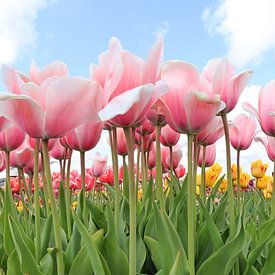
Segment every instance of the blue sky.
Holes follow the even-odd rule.
[[[0,64],[8,63],[23,72],[27,72],[32,58],[41,67],[54,60],[59,59],[65,61],[69,66],[71,75],[89,76],[89,67],[91,63],[97,63],[98,55],[107,49],[109,39],[113,36],[117,36],[125,48],[144,58],[155,39],[156,32],[163,32],[165,40],[164,60],[179,59],[194,63],[200,70],[212,57],[223,56],[228,58],[236,65],[237,71],[252,69],[255,73],[249,87],[245,90],[235,111],[231,115],[232,119],[242,110],[241,102],[246,100],[256,106],[259,88],[271,79],[275,79],[275,57],[274,53],[275,45],[275,0],[196,0],[192,1],[180,0],[163,1],[159,0],[141,0],[137,1],[115,0],[11,0],[0,2]],[[250,150],[243,152],[242,159],[244,166],[250,167],[250,161],[260,158],[267,160],[264,148],[258,144],[253,144]],[[224,163],[224,150],[223,140],[217,148],[219,162]],[[109,148],[99,145],[99,151],[108,153]],[[4,91],[4,87],[0,80],[0,91]],[[102,141],[106,145],[106,138]]]
[[[227,42],[229,38],[225,33],[230,29],[230,25],[224,33],[217,31],[218,27],[231,15],[226,15],[222,18],[217,18],[216,14],[223,5],[237,0],[210,1],[206,0],[184,1],[176,0],[172,1],[142,0],[138,1],[84,0],[25,0],[25,7],[19,4],[20,0],[12,0],[5,3],[13,8],[9,11],[10,15],[9,19],[14,25],[14,20],[21,21],[29,21],[25,28],[33,28],[28,35],[29,42],[24,42],[24,29],[11,29],[18,37],[23,36],[19,42],[14,39],[19,45],[16,51],[16,57],[7,61],[20,70],[26,72],[32,57],[41,67],[53,60],[58,59],[65,61],[69,65],[71,74],[87,76],[90,63],[95,63],[99,53],[107,49],[109,39],[113,36],[117,36],[125,48],[141,56],[145,57],[155,38],[156,32],[161,31],[165,34],[165,60],[174,59],[181,59],[192,63],[201,69],[209,59],[218,56],[227,56],[231,44]],[[268,80],[275,78],[273,44],[264,52],[264,56],[255,56],[240,66],[238,66],[239,71],[245,68],[253,69],[255,73],[252,83],[264,85]],[[247,20],[245,12],[241,17],[236,19],[241,26]],[[254,29],[247,29],[247,33],[253,33]],[[210,14],[205,21],[205,13]],[[3,16],[0,11],[0,23]],[[0,43],[1,41],[1,27],[0,29]],[[216,22],[211,22],[214,17]],[[271,2],[265,0],[261,2]]]

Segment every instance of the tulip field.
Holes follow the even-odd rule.
[[[243,103],[243,110],[231,122],[227,116],[235,107],[242,92],[254,73],[249,70],[237,73],[230,62],[223,58],[211,59],[200,72],[193,64],[179,60],[163,61],[163,38],[160,34],[145,59],[125,50],[118,38],[111,38],[108,49],[99,55],[98,61],[90,66],[90,78],[69,75],[68,65],[61,61],[54,61],[41,68],[32,60],[29,71],[24,73],[4,64],[2,70],[2,79],[7,91],[0,94],[0,170],[5,172],[5,181],[0,189],[0,274],[16,275],[20,274],[39,275],[118,274],[198,275],[229,274],[236,275],[275,274],[275,193],[273,189],[275,174],[275,79],[261,88],[256,109],[248,103]],[[266,160],[251,159],[251,167],[242,167],[242,152],[249,149],[252,142],[261,142],[266,150]],[[108,134],[109,144],[104,144],[109,150],[108,157],[96,151],[92,161],[85,161],[85,153],[94,149],[101,139],[103,131]],[[77,156],[80,164],[80,170],[73,169],[72,155]],[[215,162],[217,154],[223,154],[226,160],[224,164]],[[223,141],[223,151],[216,152],[217,140]],[[183,135],[187,138],[187,149],[183,149],[180,140]],[[59,170],[52,171],[52,159],[59,163]],[[268,174],[268,157],[274,166]],[[236,158],[236,164],[231,161],[232,153]],[[11,175],[11,168],[17,172],[17,176]]]

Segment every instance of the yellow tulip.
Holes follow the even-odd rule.
[[[247,188],[250,180],[250,175],[248,173],[244,172],[242,174],[241,172],[240,179],[240,184],[241,188]]]
[[[233,163],[231,168],[232,174],[232,178],[233,182],[235,180],[237,180],[237,165],[234,163]],[[240,166],[240,175],[242,173],[242,169]]]
[[[208,168],[211,169],[217,176],[217,178],[220,174],[222,170],[222,165],[221,167],[218,163],[214,163],[213,165]]]
[[[79,202],[75,201],[72,203],[72,207],[75,211],[76,210],[78,203]]]
[[[267,184],[266,189],[268,193],[272,193],[273,191],[273,177],[271,176],[267,176]]]
[[[142,188],[138,189],[138,200],[140,201],[142,197],[142,189],[140,189]]]
[[[263,177],[264,176],[266,171],[268,167],[268,164],[263,164],[261,160],[258,160],[251,163],[251,172],[252,176],[258,179]]]
[[[264,197],[267,199],[271,199],[272,195],[272,193],[268,192],[267,193],[267,189],[264,189]]]
[[[206,170],[205,177],[205,181],[206,187],[213,187],[216,182],[219,175],[220,174],[217,174],[210,168]]]
[[[199,175],[201,174],[197,175],[196,181],[196,185],[199,186],[201,186],[201,175]]]
[[[237,180],[233,180],[233,186],[237,186]]]
[[[18,212],[22,212],[23,210],[23,204],[21,200],[17,202],[16,205]]]
[[[263,177],[259,178],[258,177],[257,183],[257,187],[259,190],[266,189],[267,185],[268,177],[270,177],[265,175]]]
[[[227,190],[227,180],[228,179],[224,178],[221,183],[219,187],[219,191],[223,193]]]
[[[199,197],[200,193],[200,186],[196,185],[196,193]]]

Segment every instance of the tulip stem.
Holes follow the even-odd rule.
[[[46,210],[46,213],[47,217],[48,217],[50,213],[49,198],[49,194],[46,180],[45,173],[43,157],[43,153],[41,153],[42,163],[42,179],[44,194],[44,198]]]
[[[274,218],[275,216],[275,192],[274,188],[275,178],[275,160],[273,163],[273,189],[271,201],[271,218]]]
[[[139,184],[140,168],[140,158],[141,150],[140,146],[138,146],[137,157],[136,165],[137,169],[136,172],[137,170],[136,175],[136,201],[138,198],[138,194]],[[143,192],[142,194],[144,194]]]
[[[147,182],[147,175],[145,160],[144,143],[144,135],[142,135],[141,138],[141,162],[142,178],[142,191],[143,195],[145,191],[145,186]]]
[[[112,143],[111,148],[112,153],[113,169],[114,180],[115,194],[115,231],[117,240],[119,243],[119,231],[120,203],[120,190],[119,185],[118,166],[118,156],[117,137],[117,130],[118,129],[114,128],[112,130],[113,135],[112,138]]]
[[[165,211],[163,187],[162,178],[162,163],[161,154],[160,139],[161,129],[161,125],[157,124],[156,127],[156,180],[155,178],[156,186],[156,191],[157,199],[159,200],[160,204],[160,209]]]
[[[80,155],[81,173],[81,177],[82,195],[82,204],[83,202],[82,209],[82,215],[84,219],[84,223],[85,222],[87,221],[86,217],[87,219],[86,213],[87,215],[86,206],[86,187],[85,170],[85,153],[84,151],[80,151]]]
[[[227,117],[225,113],[221,114],[222,119],[224,128],[225,139],[226,151],[226,162],[227,168],[228,194],[229,214],[229,229],[230,233],[229,235],[230,239],[233,239],[235,232],[236,227],[235,224],[234,200],[233,186],[232,181],[231,161],[230,143],[229,134],[229,129],[228,124]]]
[[[128,152],[128,164],[129,186],[129,193],[130,215],[130,233],[129,254],[129,274],[131,275],[135,275],[136,273],[136,189],[135,185],[134,164],[134,150],[133,137],[130,128],[124,128],[124,130]]]
[[[206,197],[205,180],[205,168],[206,152],[206,147],[204,144],[202,147],[202,158],[201,175],[201,191],[200,189],[201,194],[201,198],[204,203],[205,203]]]
[[[36,262],[39,264],[41,256],[41,239],[40,220],[40,210],[39,191],[39,178],[38,180],[39,173],[38,168],[39,146],[40,140],[37,138],[35,142],[34,155],[34,197],[35,217],[35,242]]]
[[[169,146],[170,158],[170,169],[171,177],[172,179],[173,171],[173,147],[171,146]]]
[[[188,205],[187,209],[188,213],[188,246],[188,255],[189,269],[190,275],[194,275],[195,273],[195,229],[196,215],[195,200],[196,193],[195,192],[195,186],[193,180],[193,176],[192,155],[193,137],[195,137],[191,134],[187,134],[188,140],[188,175],[187,173],[188,181],[187,180],[188,188],[188,202],[187,200]]]
[[[67,226],[67,236],[69,240],[71,236],[71,201],[70,184],[70,170],[71,164],[72,150],[70,149],[66,149],[69,150],[69,155],[67,164],[67,168],[65,182],[65,192],[66,208]],[[64,167],[64,171],[66,169],[65,165]]]
[[[52,184],[51,172],[50,168],[50,164],[48,152],[48,141],[47,139],[42,141],[43,155],[45,174],[47,182],[49,194],[49,197],[51,208],[54,230],[55,244],[56,248],[57,266],[57,274],[59,275],[63,275],[64,273],[63,255],[62,248],[61,233],[59,221],[58,211],[55,199],[54,192]]]
[[[240,207],[241,203],[241,194],[240,179],[240,150],[237,150],[237,204],[238,208]]]

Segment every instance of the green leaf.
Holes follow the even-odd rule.
[[[204,216],[205,218],[206,224],[213,247],[214,251],[218,250],[218,249],[224,245],[223,241],[221,237],[220,233],[217,228],[213,220],[213,219],[207,210],[199,196],[197,196],[197,200],[198,200],[203,211]]]
[[[9,218],[9,223],[13,240],[15,244],[15,248],[17,253],[20,264],[21,269],[23,273],[27,273],[31,275],[37,275],[41,274],[41,273],[37,265],[33,255],[27,246],[18,227],[18,226],[14,220],[10,215]]]
[[[88,274],[92,274],[93,272],[93,268],[89,257],[87,253],[87,250],[85,246],[83,246],[76,256],[71,266],[71,268],[69,274],[70,275]]]
[[[65,193],[64,189],[63,182],[61,182],[59,188],[59,194],[58,192],[59,200],[59,212],[60,216],[61,226],[65,231],[66,233],[67,231],[67,225],[66,206]]]
[[[103,228],[106,233],[107,229],[107,223],[104,212],[101,211],[101,210],[88,200],[86,202],[88,207],[90,211],[91,216],[94,222],[98,229],[102,229]]]
[[[47,253],[47,249],[49,246],[50,239],[52,231],[52,219],[51,212],[47,218],[46,223],[44,225],[41,238],[42,245],[41,246],[41,256],[44,257]]]
[[[21,270],[20,269],[20,265],[17,254],[15,248],[14,250],[8,258],[7,265],[7,275],[11,275],[18,274],[16,275],[22,274]]]
[[[162,259],[160,253],[160,249],[159,242],[145,235],[144,240],[146,244],[149,249],[152,260],[155,265],[156,269],[159,271],[161,270],[162,266]]]
[[[178,251],[176,258],[171,270],[170,269],[169,275],[181,275],[182,273],[181,267],[181,263],[183,259],[182,260],[182,255],[180,251]]]
[[[51,255],[50,254],[46,254],[43,258],[40,263],[41,268],[40,268],[43,275],[49,275],[53,274],[54,266],[54,261]]]
[[[179,250],[182,254],[182,258],[181,265],[182,274],[189,274],[188,269],[188,261],[179,236],[174,226],[165,212],[161,212],[158,208],[154,202],[153,208],[154,212],[155,222],[158,238],[160,249],[160,254],[162,259],[163,265],[163,272],[168,275],[174,263],[174,259],[176,258],[176,254]]]
[[[101,262],[100,257],[95,244],[94,241],[85,227],[77,216],[74,212],[72,212],[74,220],[76,224],[77,228],[81,235],[83,239],[85,245],[92,264],[95,274],[100,274],[98,275],[105,274],[104,269]]]
[[[221,274],[225,274],[227,263],[229,262],[241,252],[244,244],[245,244],[245,235],[243,227],[241,225],[241,229],[237,237],[223,246],[209,257],[200,267],[197,273],[195,274],[200,275]]]

